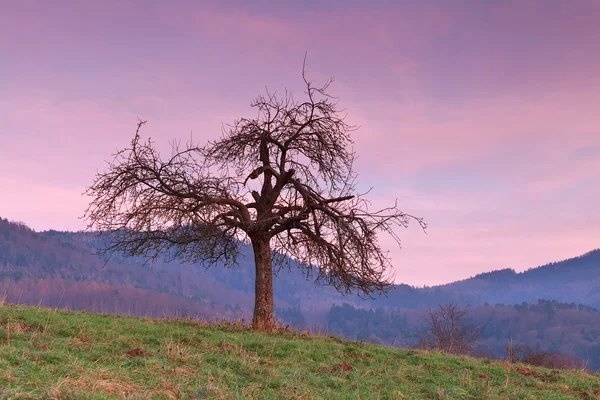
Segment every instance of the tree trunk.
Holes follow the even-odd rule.
[[[256,274],[255,289],[255,305],[252,325],[253,329],[265,331],[272,331],[277,328],[274,316],[273,279],[271,254],[270,245],[270,239],[267,237],[256,237],[251,239],[254,253]]]

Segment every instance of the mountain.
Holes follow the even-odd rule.
[[[249,246],[243,247],[238,266],[230,268],[216,265],[207,269],[198,264],[185,264],[158,260],[147,263],[141,258],[126,258],[114,256],[107,262],[95,254],[96,234],[83,232],[34,231],[23,225],[0,218],[0,292],[8,290],[11,297],[24,302],[50,304],[50,299],[68,302],[82,288],[101,297],[103,292],[113,302],[112,311],[129,312],[127,305],[118,301],[133,302],[136,297],[126,294],[134,289],[151,303],[150,299],[157,294],[187,306],[178,308],[191,312],[248,318],[253,305],[254,273],[252,252]],[[551,299],[566,303],[580,303],[600,309],[600,250],[594,250],[579,257],[538,267],[519,273],[509,269],[481,274],[465,280],[434,287],[418,288],[402,284],[394,286],[386,296],[380,296],[372,300],[363,300],[353,295],[343,296],[330,287],[319,287],[298,268],[280,270],[274,281],[276,302],[280,314],[290,313],[298,318],[298,309],[308,320],[304,323],[317,323],[325,317],[332,305],[348,303],[361,308],[406,308],[415,309],[449,303],[468,305],[534,303],[539,299]],[[147,308],[155,314],[160,312],[157,307],[168,304],[157,300],[157,304]]]
[[[465,280],[432,287],[417,288],[407,285],[395,285],[386,296],[375,299],[373,306],[387,308],[411,308],[434,307],[440,304],[454,303],[459,305],[516,304],[524,302],[534,303],[539,299],[551,299],[568,303],[578,303],[600,308],[600,248],[580,256],[534,268],[518,273],[511,269],[503,269],[480,274]]]
[[[477,275],[467,280],[452,283],[434,288],[433,291],[439,291],[443,293],[468,293],[468,297],[473,304],[491,303],[513,304],[524,302],[535,302],[539,299],[552,299],[561,302],[586,304],[593,307],[600,308],[600,248],[577,257],[549,264],[518,273],[511,269],[505,269]]]
[[[32,304],[41,304],[54,307],[58,305],[87,310],[155,316],[178,313],[198,314],[208,318],[250,318],[254,300],[254,275],[252,249],[247,246],[243,248],[238,266],[229,268],[217,265],[207,269],[199,264],[183,264],[175,261],[169,263],[159,260],[148,262],[141,258],[124,258],[117,255],[106,261],[96,254],[98,239],[94,233],[45,231],[35,232],[22,223],[16,223],[0,218],[0,297],[6,291],[10,301]],[[278,314],[298,321],[300,305],[304,314],[314,317],[301,322],[308,324],[317,323],[317,319],[327,313],[332,305],[347,302],[358,304],[359,297],[343,296],[330,287],[315,288],[315,283],[306,277],[299,268],[280,270],[274,281],[274,289]]]

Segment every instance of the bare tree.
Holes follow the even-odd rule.
[[[140,130],[146,121],[140,121],[130,147],[118,152],[106,170],[98,174],[86,193],[94,198],[85,213],[89,229],[99,230],[111,239],[103,252],[120,252],[153,258],[166,253],[169,257],[212,264],[220,261],[227,265],[235,264],[239,252],[240,240],[248,240],[253,246],[256,272],[253,328],[263,330],[275,329],[273,297],[273,266],[280,267],[294,258],[307,274],[317,268],[316,281],[334,286],[340,292],[349,293],[356,289],[360,295],[369,296],[374,292],[384,292],[391,283],[388,276],[390,259],[378,244],[378,232],[388,233],[400,244],[395,228],[407,227],[412,218],[425,230],[424,220],[400,211],[397,205],[373,211],[365,196],[356,190],[356,174],[353,169],[354,154],[350,134],[356,128],[347,124],[335,98],[327,93],[331,80],[321,87],[316,87],[304,77],[306,99],[298,103],[288,91],[282,98],[268,91],[250,103],[259,112],[256,118],[241,118],[223,130],[222,138],[202,146],[174,141],[171,156],[162,158],[151,140],[141,141]]]
[[[421,332],[420,347],[430,349],[436,349],[443,352],[455,354],[470,354],[473,344],[480,339],[483,333],[484,327],[476,324],[471,323],[467,320],[468,314],[466,310],[454,304],[448,304],[446,305],[440,305],[437,310],[428,309],[427,314],[424,318],[425,328],[423,332]]]

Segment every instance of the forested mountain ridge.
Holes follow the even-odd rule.
[[[243,248],[238,267],[226,268],[218,265],[206,269],[199,265],[182,264],[176,261],[168,263],[159,260],[143,265],[145,260],[138,258],[125,258],[114,256],[107,262],[95,254],[94,244],[97,240],[95,234],[82,232],[33,231],[24,225],[0,218],[0,280],[5,287],[11,282],[14,287],[20,279],[61,279],[73,282],[96,282],[108,285],[120,285],[182,298],[210,306],[220,306],[242,311],[252,306],[254,282],[253,256],[249,247]],[[467,305],[535,303],[539,299],[551,299],[567,303],[580,303],[600,309],[600,250],[595,250],[581,256],[535,268],[520,273],[507,269],[480,274],[468,279],[439,286],[420,288],[402,284],[393,286],[387,296],[380,296],[373,300],[363,300],[351,295],[343,296],[330,287],[318,287],[297,268],[281,270],[275,280],[276,308],[300,308],[305,312],[313,311],[322,314],[334,304],[348,303],[365,308],[423,308],[445,303]]]
[[[144,298],[145,306],[140,305],[135,314],[146,313],[157,316],[174,310],[169,305],[169,301],[177,302],[179,312],[212,317],[237,317],[248,318],[253,302],[254,277],[253,256],[249,247],[243,248],[238,267],[227,268],[218,265],[206,268],[200,265],[183,264],[176,261],[167,263],[161,260],[146,263],[143,258],[125,258],[114,255],[107,261],[96,254],[95,244],[98,239],[94,233],[45,231],[35,232],[22,223],[16,223],[0,218],[0,294],[7,290],[11,301],[54,306],[60,297],[62,305],[73,308],[74,304],[82,304],[80,297],[90,297],[91,293],[97,293],[97,304],[91,304],[86,300],[84,309],[91,311],[102,311],[128,313],[130,308],[126,302],[133,302],[131,292],[135,291]],[[291,313],[296,314],[301,303],[304,310],[325,316],[332,304],[344,302],[359,302],[359,297],[343,296],[330,287],[315,288],[314,282],[307,279],[298,268],[280,270],[275,280],[276,307],[281,314]],[[158,300],[158,295],[169,296],[169,300]],[[100,304],[114,303],[116,298],[117,305],[105,306]]]
[[[567,303],[578,303],[600,308],[600,249],[596,249],[577,257],[558,262],[554,262],[518,273],[512,269],[504,269],[483,273],[467,279],[437,286],[418,288],[406,285],[395,285],[386,298],[375,299],[376,306],[386,308],[412,308],[433,307],[439,304],[455,303],[460,305],[515,304],[525,302],[534,303],[539,299],[551,299]]]
[[[451,292],[465,292],[474,298],[472,304],[495,303],[512,304],[523,302],[535,302],[539,299],[551,299],[568,303],[582,303],[593,307],[600,308],[600,248],[577,257],[558,262],[554,262],[518,273],[511,269],[506,269],[480,274],[468,279],[433,288],[434,291]]]

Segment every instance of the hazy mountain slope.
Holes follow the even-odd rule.
[[[198,265],[183,264],[176,262],[166,263],[159,260],[143,266],[144,260],[140,258],[120,259],[114,256],[106,265],[94,252],[95,234],[79,232],[35,232],[24,226],[0,218],[0,279],[18,280],[24,278],[46,279],[57,278],[74,281],[96,281],[111,285],[124,285],[187,299],[205,304],[241,310],[251,310],[253,303],[254,278],[253,259],[250,248],[243,249],[239,267],[231,268],[216,266],[206,269]],[[300,307],[306,315],[324,315],[333,304],[350,303],[360,307],[407,308],[421,308],[449,302],[477,305],[501,303],[510,304],[525,302],[535,302],[540,298],[585,304],[600,308],[600,250],[595,250],[579,257],[543,266],[520,273],[510,270],[502,270],[478,275],[469,279],[435,287],[417,288],[406,285],[395,285],[386,296],[367,301],[354,296],[342,296],[330,287],[318,287],[297,268],[281,271],[275,280],[276,308]]]
[[[482,274],[466,280],[452,283],[439,287],[428,289],[429,292],[456,293],[464,293],[475,304],[486,302],[492,304],[499,303],[510,304],[524,302],[534,302],[541,298],[546,299],[553,299],[561,302],[586,304],[595,307],[600,307],[600,250],[594,250],[581,256],[531,269],[521,273],[508,269]]]
[[[124,297],[124,288],[128,288],[163,294],[219,309],[236,310],[238,315],[246,315],[252,310],[254,298],[254,280],[253,257],[250,248],[244,248],[238,267],[226,268],[217,265],[206,269],[199,265],[182,264],[177,262],[166,263],[161,260],[144,264],[144,258],[121,258],[114,256],[106,263],[95,252],[96,235],[90,233],[49,231],[45,232],[35,232],[23,225],[12,223],[0,218],[0,293],[9,288],[13,297],[30,304],[41,300],[35,297],[41,281],[47,282],[49,291],[55,290],[59,294],[64,290],[49,282],[78,282],[82,288],[85,282],[103,283],[107,298],[115,297],[115,290],[109,290],[110,287],[118,288],[119,296]],[[306,278],[301,270],[294,268],[281,270],[275,280],[276,308],[283,309],[301,307],[312,315],[325,315],[333,304],[345,302],[357,303],[360,299],[354,296],[342,296],[330,287],[315,287],[314,282]],[[85,291],[76,290],[77,285],[69,284],[70,292],[63,295],[63,304],[77,303],[72,297],[74,292],[79,296],[85,296]],[[188,309],[195,311],[206,308],[189,303]]]

